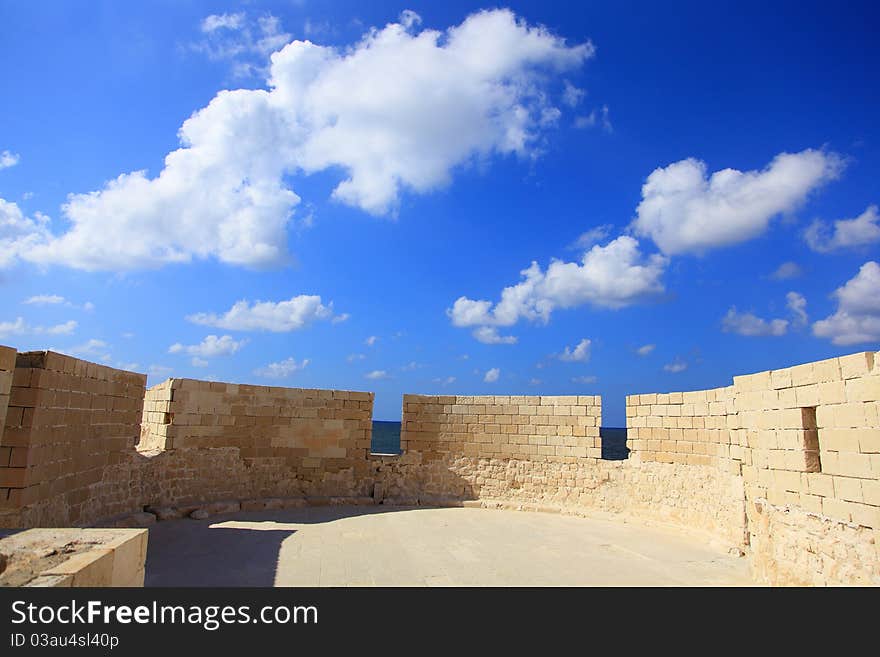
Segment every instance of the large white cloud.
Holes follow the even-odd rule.
[[[813,331],[816,336],[831,339],[835,345],[848,345],[880,341],[880,265],[874,261],[868,261],[862,265],[857,275],[835,291],[833,295],[837,300],[838,308],[834,314],[813,324]]]
[[[332,302],[323,305],[320,295],[299,295],[282,302],[257,301],[252,304],[246,300],[237,301],[229,311],[221,315],[213,313],[198,313],[188,316],[187,320],[194,323],[228,330],[245,331],[262,330],[276,332],[286,332],[301,329],[316,321],[334,319]]]
[[[621,308],[665,291],[661,279],[668,261],[663,255],[655,254],[646,257],[640,251],[638,241],[630,236],[621,236],[604,246],[595,246],[584,254],[580,263],[553,260],[544,272],[535,261],[521,273],[523,281],[502,290],[500,301],[493,305],[490,301],[470,299],[462,296],[446,311],[453,325],[459,327],[485,327],[512,326],[522,319],[546,323],[555,309],[571,308],[587,304],[610,308]]]
[[[834,221],[832,229],[822,221],[814,220],[804,233],[804,238],[811,249],[817,252],[824,253],[851,248],[863,247],[880,242],[880,214],[876,205],[871,205],[860,215],[853,219],[846,219]]]
[[[841,158],[835,154],[817,150],[808,149],[797,153],[780,153],[764,170],[744,172],[729,168],[717,171],[708,176],[706,164],[692,157],[655,170],[648,177],[642,188],[642,198],[632,227],[637,234],[650,237],[665,254],[700,253],[716,248],[735,244],[754,238],[764,232],[773,216],[793,211],[819,185],[838,176],[843,166]]]
[[[560,113],[550,100],[551,84],[560,72],[578,67],[594,53],[591,43],[571,46],[542,27],[528,26],[507,9],[475,13],[447,31],[419,30],[413,13],[382,29],[369,31],[356,45],[343,50],[295,40],[271,56],[269,90],[243,89],[222,92],[185,122],[179,132],[181,147],[166,156],[163,170],[153,177],[142,171],[123,173],[95,192],[70,195],[63,209],[69,230],[17,255],[39,263],[65,265],[90,270],[131,270],[212,257],[229,264],[259,267],[278,265],[288,259],[286,228],[300,197],[288,186],[287,175],[332,169],[345,176],[332,193],[336,199],[377,215],[393,213],[403,191],[424,193],[450,183],[455,168],[496,155],[535,156],[541,149],[541,134]],[[240,28],[240,20],[226,16],[203,26],[211,35]]]

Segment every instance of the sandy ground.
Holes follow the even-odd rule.
[[[297,509],[233,514],[199,521],[186,519],[162,522],[150,527],[145,586],[451,586],[549,586],[634,585],[663,586],[752,585],[746,559],[730,556],[701,537],[689,536],[685,530],[600,518],[586,518],[540,513],[460,508],[338,507],[314,507]]]

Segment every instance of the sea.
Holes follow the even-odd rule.
[[[401,422],[391,421],[372,421],[372,432],[371,453],[376,454],[400,454],[400,444]],[[628,457],[629,451],[626,446],[626,428],[612,427],[601,427],[600,432],[602,447],[602,460],[624,460]]]

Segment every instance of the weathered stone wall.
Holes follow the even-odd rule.
[[[36,515],[57,526],[81,524],[117,512],[116,500],[95,493],[107,470],[127,460],[137,442],[142,414],[146,376],[103,366],[49,351],[21,353],[17,355],[3,434],[0,440],[0,454],[8,454],[7,466],[0,468],[0,502],[4,516],[14,515],[28,507],[39,509]],[[3,524],[12,524],[4,517]]]
[[[730,387],[696,391],[628,395],[626,399],[627,445],[630,450],[630,461],[640,474],[634,477],[638,482],[642,473],[650,478],[640,497],[651,500],[646,509],[719,535],[736,545],[745,546],[747,539],[741,463],[742,451],[738,444],[732,444],[728,418],[735,410],[734,388]],[[667,464],[665,468],[645,467],[649,464]]]
[[[440,396],[404,395],[401,440],[401,450],[421,453],[425,462],[447,454],[461,454],[466,456],[571,462],[579,458],[601,458],[599,427],[601,420],[601,398],[597,396]]]
[[[605,511],[679,523],[749,552],[758,579],[777,584],[880,583],[880,490],[880,369],[877,354],[869,352],[734,379],[734,386],[704,391],[631,395],[627,399],[629,460],[601,461],[601,398],[593,396],[545,397],[505,396],[466,397],[405,395],[401,456],[370,456],[372,393],[276,388],[172,379],[146,391],[144,377],[48,352],[20,354],[11,377],[13,350],[0,348],[0,408],[5,387],[10,392],[0,444],[0,526],[88,525],[152,507],[188,509],[223,500],[243,501],[242,508],[290,504],[324,500],[330,502],[504,505],[575,513]]]
[[[373,393],[353,391],[302,389],[212,382],[187,379],[171,379],[147,391],[140,449],[164,449],[238,447],[241,458],[249,460],[268,458],[280,459],[293,473],[309,479],[318,472],[337,472],[365,460],[369,452],[372,427]]]
[[[793,367],[734,378],[737,415],[731,418],[733,439],[743,447],[743,472],[750,541],[756,576],[772,583],[816,584],[825,583],[880,583],[880,370],[877,353],[865,352]]]

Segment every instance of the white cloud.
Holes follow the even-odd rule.
[[[269,13],[253,19],[244,12],[212,14],[201,21],[200,28],[203,35],[202,39],[190,45],[191,49],[204,55],[213,60],[229,60],[233,62],[233,74],[238,77],[261,76],[268,74],[268,59],[270,54],[286,45],[292,38],[291,34],[284,32],[280,20]]]
[[[603,105],[601,108],[592,110],[588,115],[581,115],[576,117],[574,123],[575,128],[582,129],[594,127],[598,125],[607,133],[613,133],[613,126],[610,120],[609,113],[609,109],[607,105]]]
[[[242,12],[231,14],[225,13],[220,15],[214,14],[210,15],[203,19],[201,26],[202,32],[209,33],[224,29],[229,30],[236,30],[241,28],[246,18],[246,14]]]
[[[793,315],[793,325],[798,326],[804,326],[808,320],[806,309],[807,302],[804,296],[794,291],[789,291],[786,296],[786,306]]]
[[[786,280],[796,278],[802,275],[802,269],[796,262],[788,261],[781,264],[770,276],[772,279],[779,280]]]
[[[246,300],[237,301],[229,311],[219,316],[213,313],[199,313],[188,316],[187,320],[194,323],[228,330],[286,332],[302,329],[315,321],[333,319],[333,302],[324,305],[319,295],[299,295],[288,300],[279,302],[257,301],[252,304]]]
[[[15,335],[22,335],[28,333],[28,326],[22,317],[18,317],[13,321],[4,321],[0,322],[0,338],[6,338]]]
[[[560,360],[568,362],[585,362],[589,360],[590,356],[591,339],[583,339],[572,349],[566,346],[564,350],[559,356]]]
[[[592,375],[586,376],[578,376],[571,379],[573,383],[584,384],[592,384],[597,382],[598,378]]]
[[[220,337],[213,335],[208,335],[201,343],[194,345],[184,345],[180,343],[173,344],[169,349],[169,354],[183,353],[200,358],[208,358],[226,355],[231,355],[237,352],[247,343],[246,339],[238,341],[234,340],[230,335],[224,335]]]
[[[147,367],[147,372],[150,377],[166,378],[172,373],[173,369],[170,367],[159,365],[154,364]]]
[[[542,27],[531,27],[507,10],[477,12],[447,31],[416,30],[413,16],[371,32],[351,47],[338,49],[295,40],[272,54],[268,89],[241,89],[219,92],[210,103],[187,119],[179,130],[180,147],[166,156],[162,170],[151,176],[145,171],[125,172],[91,193],[71,194],[62,209],[70,229],[20,253],[30,261],[93,270],[134,270],[207,258],[238,266],[265,267],[288,263],[287,228],[300,198],[288,185],[291,176],[326,171],[341,172],[343,179],[333,191],[334,199],[376,215],[393,214],[403,193],[426,193],[451,184],[454,170],[498,156],[537,157],[543,148],[548,111],[554,109],[548,88],[557,74],[580,67],[595,51],[590,43],[572,46]],[[261,50],[280,47],[285,40],[278,33],[255,40]],[[209,36],[228,33],[229,18],[213,20]]]
[[[191,360],[191,364],[195,367],[206,367],[209,365],[209,361],[204,359],[197,356],[194,356]]]
[[[584,90],[576,87],[567,80],[564,80],[564,87],[562,99],[565,104],[572,108],[577,106],[582,100],[586,93]]]
[[[500,374],[500,368],[491,368],[485,373],[484,378],[484,382],[491,383],[497,382],[499,378]]]
[[[22,302],[27,305],[63,305],[67,307],[78,308],[87,311],[92,311],[95,307],[92,302],[85,302],[82,306],[78,306],[59,295],[49,294],[31,296]]]
[[[812,222],[805,232],[804,237],[809,247],[816,252],[825,253],[851,248],[864,247],[874,243],[880,242],[880,216],[877,205],[871,205],[860,215],[853,219],[838,220],[833,222],[833,231],[826,223],[819,220]]]
[[[730,168],[717,171],[708,178],[706,164],[692,157],[655,170],[648,177],[642,188],[642,198],[632,227],[638,235],[650,237],[665,254],[702,253],[715,248],[732,245],[757,237],[765,231],[771,219],[779,214],[791,212],[808,197],[809,193],[825,182],[837,178],[843,166],[841,158],[832,153],[809,149],[794,154],[780,153],[764,170],[743,172]]]
[[[585,250],[589,249],[595,245],[606,240],[610,234],[613,227],[611,224],[604,224],[593,228],[583,233],[571,244],[570,248],[578,250]]]
[[[512,335],[504,336],[500,335],[498,329],[493,326],[482,326],[473,330],[472,334],[475,339],[484,344],[517,344],[518,338]]]
[[[502,291],[500,301],[494,305],[489,301],[475,300],[462,296],[446,311],[453,325],[459,327],[479,326],[478,331],[497,326],[511,326],[523,319],[547,323],[556,308],[571,308],[587,304],[610,308],[620,308],[665,291],[660,279],[669,260],[658,254],[642,257],[637,239],[622,235],[605,246],[595,246],[584,254],[581,263],[552,260],[545,273],[536,262],[521,272],[523,281]],[[487,337],[491,337],[491,332],[485,332]]]
[[[5,151],[0,152],[0,170],[7,168],[13,167],[21,160],[19,155],[8,150],[3,150]]]
[[[46,241],[49,237],[49,218],[41,213],[35,213],[33,218],[25,216],[17,204],[0,198],[0,269],[11,267],[19,259],[25,258],[37,245]]]
[[[364,342],[364,344],[371,347],[375,345],[379,338],[376,336],[369,336]]]
[[[833,293],[838,303],[836,313],[813,324],[813,334],[819,337],[830,338],[835,345],[848,345],[880,341],[880,265],[874,261],[868,261],[862,265],[857,275]]]
[[[63,296],[55,295],[36,295],[30,297],[23,302],[24,304],[35,305],[53,305],[65,303],[65,299]]]
[[[342,323],[350,319],[350,313],[342,313],[335,316],[331,319],[331,324],[337,324]]]
[[[541,385],[543,382],[541,379],[537,378],[531,378],[529,382],[530,385],[535,386]]]
[[[405,365],[400,368],[403,371],[414,371],[424,366],[415,361],[411,361]]]
[[[38,329],[37,332],[44,332],[50,335],[69,335],[73,333],[78,326],[78,322],[74,320],[69,320],[66,322],[48,327],[43,330]]]
[[[441,377],[433,379],[433,382],[443,386],[451,385],[457,380],[455,376],[450,376],[446,377]]]
[[[0,338],[4,338],[16,335],[69,335],[76,331],[78,324],[75,320],[69,320],[63,323],[51,326],[32,326],[25,321],[22,317],[18,317],[13,321],[8,321],[0,322]]]
[[[677,358],[672,362],[667,364],[663,366],[664,371],[672,373],[678,373],[683,371],[687,369],[688,365],[687,363],[679,358]]]
[[[636,351],[637,355],[642,356],[642,357],[647,356],[653,352],[656,346],[655,344],[646,344],[637,348]]]
[[[80,345],[75,346],[63,352],[85,359],[92,360],[98,360],[105,363],[109,363],[112,359],[109,350],[109,346],[105,341],[98,339],[91,339]]]
[[[298,363],[292,356],[282,361],[271,363],[254,371],[257,376],[272,378],[286,378],[303,369],[309,364],[310,359],[304,359]]]
[[[390,378],[390,376],[386,370],[373,370],[365,375],[365,378],[372,380],[382,380]]]
[[[361,360],[365,360],[366,356],[367,355],[358,353],[359,354],[350,354],[347,358],[346,360],[350,363]]]
[[[735,307],[731,307],[722,320],[722,331],[730,332],[749,337],[762,336],[781,336],[786,334],[789,324],[788,320],[780,319],[765,320],[750,312],[742,313],[738,312]]]

